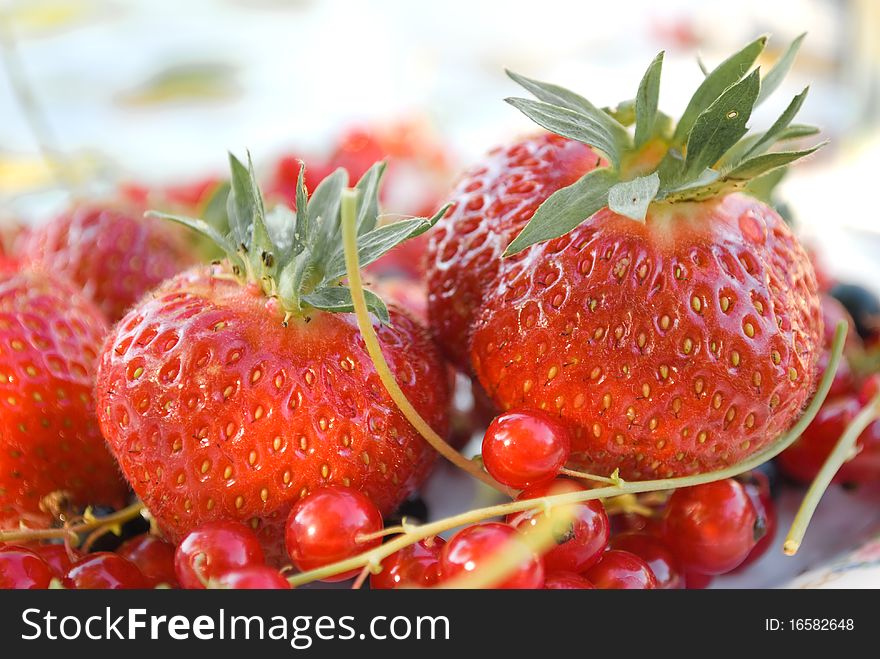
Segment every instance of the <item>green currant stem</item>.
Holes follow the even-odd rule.
[[[77,534],[95,530],[103,527],[110,528],[124,523],[136,517],[144,511],[145,507],[143,503],[138,502],[102,518],[96,518],[61,528],[43,529],[33,529],[13,531],[0,531],[0,543],[13,543],[23,541],[27,542],[60,538],[75,540]]]
[[[593,481],[611,485],[617,484],[619,480],[612,477],[607,477],[569,469],[567,468],[561,468],[558,473],[575,479]]]
[[[409,422],[419,433],[437,452],[456,466],[490,486],[510,496],[514,495],[513,491],[496,482],[492,477],[449,445],[440,435],[435,432],[414,407],[400,388],[384,357],[367,309],[360,270],[357,246],[356,210],[357,192],[351,189],[343,191],[341,203],[341,224],[347,277],[358,327],[368,353],[381,380],[389,395]]]
[[[798,550],[814,513],[825,491],[842,465],[854,456],[854,448],[861,433],[874,421],[880,417],[880,394],[878,394],[856,416],[847,427],[810,486],[804,497],[784,542],[783,550],[786,555],[794,555]]]
[[[549,511],[555,506],[628,494],[670,490],[682,487],[688,487],[733,477],[753,469],[776,456],[796,441],[816,416],[830,389],[841,358],[848,325],[843,320],[836,327],[828,365],[812,400],[794,426],[764,449],[738,464],[720,470],[683,477],[642,481],[622,482],[618,485],[507,503],[473,510],[427,524],[411,527],[403,534],[371,550],[341,561],[291,576],[289,580],[292,586],[298,586],[368,565],[377,565],[385,558],[415,542],[461,526],[512,513],[541,508]],[[351,287],[354,301],[359,298],[365,312],[362,290]],[[343,222],[343,237],[351,233],[351,228]],[[358,272],[356,268],[349,267],[349,273]],[[351,247],[346,243],[347,257]],[[364,324],[372,330],[371,324]]]
[[[384,528],[375,532],[367,534],[360,534],[356,536],[356,542],[361,543],[365,543],[378,538],[382,538],[391,535],[395,535],[405,533],[409,527],[405,523],[400,525]]]

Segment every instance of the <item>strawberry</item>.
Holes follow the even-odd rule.
[[[308,202],[302,174],[298,187],[297,214],[293,222],[269,224],[252,171],[232,157],[232,188],[228,204],[231,232],[227,238],[200,220],[173,218],[211,237],[228,255],[220,265],[194,268],[164,283],[122,319],[105,343],[98,370],[97,403],[100,426],[125,475],[172,542],[204,523],[218,520],[244,521],[256,528],[268,555],[279,559],[283,548],[283,526],[292,504],[313,489],[330,483],[349,486],[366,494],[384,514],[390,513],[426,478],[435,455],[394,404],[379,379],[358,332],[349,291],[339,283],[344,274],[340,236],[340,199],[348,177],[339,169],[316,188]],[[445,366],[426,332],[404,312],[368,293],[382,349],[405,393],[426,420],[441,434],[446,432],[449,393]],[[414,218],[376,229],[378,183],[383,166],[373,167],[359,182],[359,252],[364,264],[376,259],[398,241],[429,229],[437,219]]]
[[[822,339],[822,323],[814,273],[806,254],[779,215],[766,204],[739,192],[752,179],[816,150],[768,153],[776,141],[816,133],[815,129],[790,123],[807,93],[799,94],[767,132],[745,135],[753,107],[772,91],[790,64],[800,39],[762,82],[758,69],[748,73],[766,41],[761,37],[708,73],[676,126],[656,109],[662,54],[648,67],[635,102],[606,113],[568,90],[511,73],[511,77],[541,100],[509,99],[510,103],[556,135],[536,136],[490,154],[458,183],[450,212],[433,232],[429,252],[429,316],[439,341],[460,364],[468,364],[498,407],[542,408],[568,420],[575,429],[570,466],[607,475],[617,468],[625,479],[681,475],[730,465],[761,449],[793,423],[811,392]]]
[[[102,338],[107,330],[106,321],[95,306],[66,284],[45,273],[28,269],[0,278],[0,528],[18,528],[20,524],[33,528],[49,526],[53,520],[52,512],[41,502],[57,492],[73,506],[80,507],[90,504],[123,505],[127,491],[113,459],[107,451],[96,423],[92,397],[96,361]]]
[[[133,211],[108,205],[86,205],[73,208],[31,232],[23,247],[23,259],[71,281],[96,303],[111,322],[115,322],[146,292],[165,279],[179,272],[191,262],[186,244],[175,232],[160,224],[143,220]]]

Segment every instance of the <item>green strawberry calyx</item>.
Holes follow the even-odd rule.
[[[354,312],[351,290],[343,284],[346,272],[340,213],[343,194],[349,184],[347,172],[341,167],[323,180],[309,196],[304,183],[305,166],[301,165],[297,184],[296,212],[282,205],[266,210],[249,154],[247,167],[230,153],[231,175],[224,213],[214,207],[211,218],[201,219],[150,211],[149,216],[164,218],[184,225],[208,238],[226,255],[233,274],[241,284],[257,285],[266,296],[277,299],[285,313],[285,323],[292,317],[305,317],[311,308],[329,312]],[[446,206],[429,218],[414,217],[387,224],[379,224],[379,190],[386,163],[378,162],[367,171],[354,188],[357,194],[357,244],[360,264],[367,266],[398,245],[429,230],[446,212]],[[383,323],[389,323],[388,311],[382,300],[372,292],[365,291],[368,309]]]
[[[773,93],[789,70],[805,35],[796,38],[766,75],[761,76],[759,68],[751,69],[767,43],[766,35],[758,38],[708,72],[676,124],[658,110],[659,86],[664,53],[658,54],[647,68],[634,99],[611,109],[600,109],[576,93],[553,84],[537,81],[509,71],[509,76],[538,99],[510,98],[505,100],[548,131],[587,144],[602,155],[607,165],[590,171],[574,183],[555,192],[542,203],[529,222],[508,247],[504,256],[514,255],[532,245],[564,235],[603,207],[643,223],[650,204],[698,201],[746,188],[764,177],[775,177],[785,166],[818,150],[824,142],[802,150],[770,151],[778,143],[803,138],[820,132],[813,126],[791,123],[806,98],[808,88],[797,94],[774,123],[765,131],[750,133],[747,124],[754,109]]]

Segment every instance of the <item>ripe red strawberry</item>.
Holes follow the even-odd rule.
[[[72,282],[97,304],[111,322],[118,321],[131,305],[157,284],[179,272],[192,262],[186,243],[163,223],[141,219],[139,212],[107,206],[89,205],[73,208],[31,232],[24,246],[23,258]]]
[[[92,504],[122,505],[127,492],[113,459],[107,451],[96,423],[92,395],[97,357],[107,326],[99,310],[71,287],[51,276],[31,269],[0,278],[0,528],[18,528],[20,524],[33,528],[49,526],[54,518],[41,505],[41,499],[57,492],[64,492],[73,506]]]
[[[232,158],[231,233],[227,239],[196,220],[177,219],[211,235],[226,251],[229,260],[222,266],[195,268],[167,281],[125,316],[108,338],[98,367],[97,404],[101,427],[128,480],[172,541],[210,520],[238,520],[253,524],[271,557],[283,552],[283,526],[292,504],[315,487],[336,483],[362,491],[387,515],[424,480],[435,455],[389,398],[366,352],[352,314],[349,290],[341,286],[340,197],[348,179],[341,170],[322,182],[308,202],[301,186],[295,223],[268,227],[253,174]],[[404,392],[434,429],[445,434],[449,396],[446,369],[425,331],[403,312],[370,294],[367,299],[377,319],[377,330],[384,353]],[[436,220],[413,219],[375,229],[376,190],[382,166],[371,169],[358,186],[364,197],[359,205],[361,257],[367,263],[391,247],[390,231],[399,239],[428,229]]]
[[[459,182],[451,211],[433,232],[429,255],[429,315],[440,342],[460,363],[468,363],[498,407],[534,407],[557,413],[575,426],[571,466],[606,474],[619,467],[623,477],[634,479],[706,471],[737,462],[761,448],[792,424],[811,392],[823,331],[811,262],[781,218],[766,204],[737,192],[752,178],[811,152],[765,153],[775,141],[816,131],[789,124],[805,95],[799,95],[769,131],[745,137],[747,122],[760,93],[769,93],[791,58],[761,87],[757,71],[745,75],[765,44],[762,37],[709,73],[676,127],[655,110],[662,57],[655,59],[643,80],[634,109],[605,113],[569,90],[510,74],[541,100],[508,99],[536,122],[560,135],[531,138],[491,154]],[[637,116],[635,138],[625,127]]]

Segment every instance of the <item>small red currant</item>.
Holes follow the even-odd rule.
[[[544,589],[559,589],[563,590],[572,589],[595,589],[595,586],[585,578],[575,573],[559,571],[548,574],[545,578]]]
[[[81,558],[80,554],[73,549],[69,549],[62,544],[50,544],[48,545],[38,545],[31,547],[31,550],[45,560],[52,570],[54,576],[61,579],[73,563]]]
[[[766,474],[759,471],[752,471],[737,478],[743,484],[756,509],[758,516],[758,524],[764,526],[764,534],[749,553],[746,558],[735,570],[741,570],[756,561],[768,551],[774,540],[777,528],[777,518],[776,507],[771,495],[770,483]]]
[[[482,459],[487,472],[500,483],[519,489],[554,478],[568,459],[571,443],[569,429],[562,421],[544,412],[525,410],[506,412],[495,418],[488,427],[482,443]]]
[[[644,560],[632,553],[620,550],[609,550],[603,554],[599,561],[583,575],[598,589],[657,589],[657,580],[650,567]]]
[[[47,589],[53,576],[51,568],[41,557],[26,548],[14,546],[0,548],[0,589]]]
[[[404,587],[416,588],[421,587],[430,587],[437,584],[440,579],[440,552],[446,543],[441,537],[431,537],[410,545],[387,557],[381,562],[382,572],[370,575],[370,589],[390,589]]]
[[[685,570],[713,575],[727,572],[738,566],[753,548],[763,532],[755,506],[741,484],[733,479],[727,479],[676,490],[668,501],[664,521],[664,538],[673,553]]]
[[[216,521],[207,523],[186,535],[176,550],[174,561],[175,572],[180,586],[186,589],[203,589],[210,578],[217,578],[232,570],[264,563],[264,555],[258,539],[250,528],[238,522],[228,521]]]
[[[134,564],[118,555],[110,552],[96,552],[85,556],[71,566],[65,575],[62,582],[65,588],[86,590],[97,589],[145,589],[152,586],[149,582]]]
[[[602,503],[597,500],[589,500],[570,505],[572,520],[555,531],[556,545],[544,554],[544,564],[548,571],[566,571],[578,573],[593,565],[599,558],[607,546],[609,535],[609,522]],[[519,494],[517,501],[586,490],[584,486],[572,480],[564,478],[558,478],[552,481],[531,486]],[[538,523],[544,514],[540,508],[519,513],[509,514],[504,520],[525,534]]]
[[[357,490],[340,486],[328,486],[316,490],[298,501],[291,510],[287,521],[285,535],[287,551],[294,565],[303,572],[343,560],[378,546],[382,541],[381,537],[372,537],[383,529],[382,515],[371,500]],[[360,570],[352,570],[326,578],[325,581],[342,581],[354,576]]]
[[[679,589],[684,588],[684,576],[677,562],[672,553],[661,538],[654,534],[642,532],[627,532],[612,537],[611,545],[613,549],[626,551],[636,555],[645,561],[657,579],[657,589]]]
[[[179,585],[175,571],[175,547],[169,543],[154,535],[147,533],[128,540],[117,549],[118,554],[136,565],[150,582],[152,586],[163,584],[174,587]]]
[[[713,580],[713,576],[692,572],[687,572],[685,575],[685,589],[707,589]]]
[[[254,589],[258,590],[277,589],[290,589],[290,583],[276,570],[264,565],[253,565],[236,569],[226,573],[216,579],[216,584],[222,588],[235,589]]]
[[[441,568],[444,579],[450,579],[479,569],[498,557],[499,552],[503,552],[509,542],[517,542],[518,534],[513,527],[506,524],[490,522],[467,527],[457,532],[443,548],[441,552]],[[540,557],[534,555],[522,563],[505,581],[494,587],[500,589],[533,589],[542,588],[544,581],[544,566]]]

